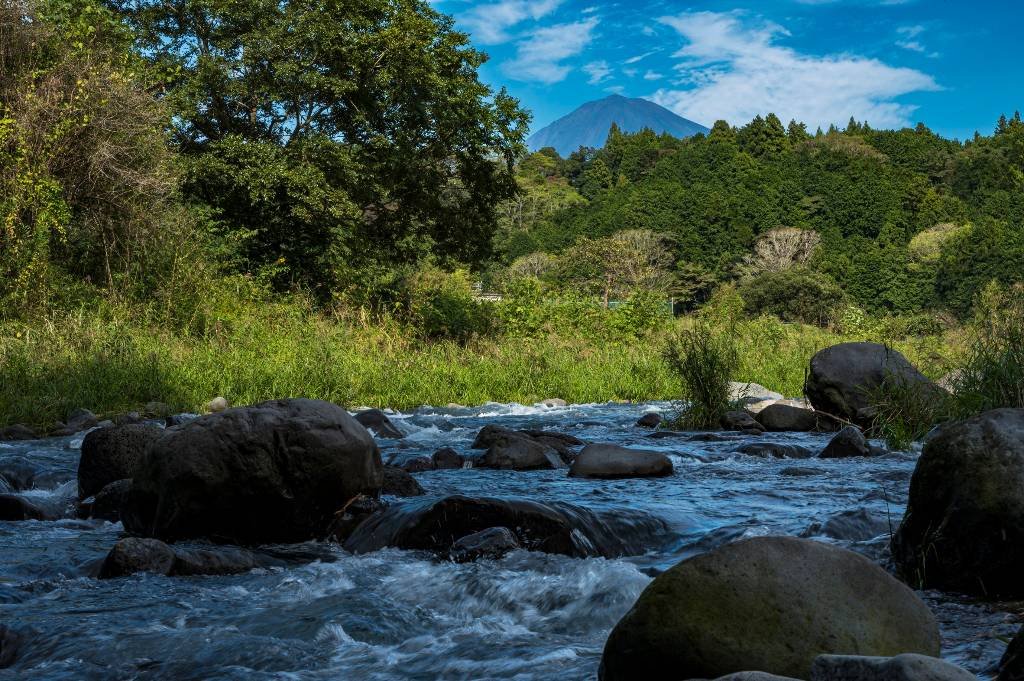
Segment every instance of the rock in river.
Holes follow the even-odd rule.
[[[937,658],[915,654],[902,654],[891,658],[848,655],[822,655],[815,660],[811,669],[810,681],[977,681],[976,677],[963,669]]]
[[[465,537],[495,527],[505,527],[512,531],[518,543],[525,549],[578,557],[615,557],[642,553],[666,539],[667,524],[649,515],[624,509],[599,514],[591,510],[565,503],[553,502],[544,503],[518,498],[478,498],[456,495],[443,498],[423,498],[396,504],[377,512],[359,525],[344,544],[345,549],[357,553],[366,553],[388,547],[430,551],[447,556],[456,542]]]
[[[902,574],[911,584],[991,598],[1024,599],[1024,427],[1024,409],[999,409],[944,427],[925,444],[911,480],[907,511],[892,543],[892,553]]]
[[[569,472],[569,477],[610,479],[669,476],[673,473],[672,463],[664,453],[654,451],[633,449],[607,444],[592,444],[585,446],[573,463]]]
[[[403,439],[405,435],[388,417],[384,412],[379,409],[367,409],[359,412],[355,414],[355,419],[365,427],[381,438],[390,439]]]
[[[134,479],[130,499],[121,516],[127,530],[135,534],[170,540],[205,537],[223,543],[249,544],[298,542],[325,536],[336,512],[357,495],[377,496],[383,481],[383,467],[379,450],[367,430],[338,405],[306,398],[267,402],[204,416],[165,432],[147,453]]]
[[[44,510],[24,497],[16,494],[0,494],[0,521],[44,520],[47,516]]]
[[[96,429],[88,433],[82,441],[78,475],[79,496],[83,499],[95,495],[106,486],[113,482],[134,477],[143,456],[154,442],[164,434],[163,429],[151,424],[131,424]]]
[[[496,438],[476,465],[481,468],[524,471],[529,470],[565,468],[566,464],[556,450],[521,433],[510,432]]]
[[[764,458],[774,458],[805,459],[813,457],[813,453],[807,448],[797,445],[772,442],[754,442],[739,447],[736,451],[743,454]]]
[[[887,381],[894,382],[913,389],[940,396],[944,392],[917,370],[902,354],[881,344],[862,342],[855,342],[835,345],[820,351],[811,358],[809,373],[805,383],[805,391],[815,410],[845,419],[865,428],[872,426],[873,416],[869,407],[869,396]]]
[[[774,432],[809,432],[817,430],[823,421],[814,411],[781,403],[776,403],[765,408],[756,415],[756,420],[766,430]]]
[[[384,466],[384,473],[383,482],[381,493],[394,496],[403,497],[419,496],[425,493],[422,487],[410,473],[403,469],[393,466]]]
[[[1010,643],[999,664],[999,674],[996,681],[1024,681],[1024,627],[1022,627],[1015,637]]]
[[[468,562],[482,558],[500,558],[519,547],[519,543],[514,534],[507,527],[493,527],[461,538],[453,544],[450,555],[453,561],[461,563]]]
[[[814,541],[787,537],[760,537],[736,542],[684,561],[655,578],[612,632],[606,644],[599,674],[601,681],[709,679],[736,672],[752,670],[805,679],[814,660],[821,654],[850,654],[890,656],[911,652],[934,656],[939,653],[939,634],[936,619],[915,593],[862,555]]]
[[[871,448],[861,430],[854,426],[847,426],[834,436],[819,456],[824,459],[833,458],[865,457],[875,455],[876,451]]]

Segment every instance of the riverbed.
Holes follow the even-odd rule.
[[[644,405],[605,404],[558,407],[489,404],[478,407],[425,408],[390,416],[407,437],[379,441],[385,461],[399,462],[449,446],[470,456],[473,437],[484,425],[555,430],[589,441],[659,450],[670,454],[676,472],[668,478],[604,481],[568,479],[564,470],[522,472],[467,469],[424,472],[416,476],[429,495],[512,496],[571,503],[610,515],[625,508],[664,520],[669,530],[642,555],[616,559],[580,559],[519,551],[500,559],[461,564],[440,561],[424,553],[391,549],[354,556],[335,546],[314,543],[267,549],[280,557],[280,565],[224,577],[168,577],[148,575],[101,581],[89,576],[124,530],[119,523],[74,519],[76,471],[82,435],[38,441],[0,443],[0,468],[32,476],[36,488],[22,493],[65,518],[55,521],[0,522],[0,622],[18,630],[26,639],[14,667],[0,671],[0,679],[347,679],[374,680],[595,679],[604,640],[653,576],[684,559],[739,538],[766,535],[808,536],[855,550],[886,566],[889,536],[902,518],[917,452],[893,452],[873,459],[765,459],[735,453],[749,442],[782,442],[821,451],[830,437],[822,434],[690,435],[657,439],[633,424],[644,411],[668,411],[668,404]],[[923,595],[941,622],[944,657],[985,678],[991,677],[1009,638],[1020,624],[1006,608],[930,591]],[[870,536],[852,537],[821,526],[844,512],[878,530]]]

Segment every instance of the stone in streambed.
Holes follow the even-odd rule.
[[[605,646],[599,676],[602,681],[644,680],[663,681],[697,678],[709,679],[750,669],[795,678],[805,678],[814,660],[821,654],[860,654],[888,656],[911,652],[934,656],[939,653],[939,632],[934,616],[914,592],[862,555],[819,542],[787,537],[761,537],[739,541],[687,560],[656,577],[613,630]]]
[[[635,424],[637,427],[646,428],[656,428],[662,423],[662,414],[654,412],[649,412],[640,417]]]
[[[47,520],[47,513],[41,508],[24,497],[14,494],[0,494],[0,521]]]
[[[722,418],[720,424],[723,429],[728,430],[758,432],[764,432],[765,428],[748,412],[740,410],[741,411],[728,411]]]
[[[272,401],[201,417],[167,431],[153,444],[135,475],[129,502],[122,511],[122,520],[130,533],[170,540],[205,537],[221,543],[245,544],[292,543],[325,537],[337,511],[359,495],[377,496],[383,482],[383,465],[378,447],[364,427],[337,405],[317,400],[295,399]]]
[[[169,576],[173,567],[175,558],[173,549],[165,543],[156,539],[130,537],[118,541],[107,555],[100,569],[99,578],[106,579],[127,576],[142,572]]]
[[[791,677],[785,677],[757,671],[747,671],[743,672],[737,672],[720,677],[713,681],[800,681]]]
[[[766,430],[773,432],[809,432],[817,430],[821,427],[823,421],[814,411],[781,403],[775,403],[761,410],[756,416],[757,422]]]
[[[452,561],[460,563],[469,562],[483,558],[498,559],[519,547],[519,543],[514,534],[507,527],[493,527],[466,536],[458,540],[453,544],[450,555]]]
[[[97,429],[88,433],[82,441],[78,475],[79,497],[83,499],[95,495],[107,485],[113,482],[134,477],[142,458],[156,440],[162,436],[165,431],[157,426],[146,424],[131,424]]]
[[[902,654],[891,658],[848,655],[822,655],[815,660],[811,668],[810,681],[978,681],[974,675],[956,666],[935,657],[916,654]]]
[[[576,458],[569,471],[569,477],[608,479],[651,477],[662,477],[672,475],[673,467],[669,458],[661,452],[631,449],[609,444],[591,444],[586,446]]]
[[[89,429],[95,427],[99,424],[99,420],[97,416],[87,409],[77,409],[69,413],[66,423],[59,424],[48,434],[52,437],[60,437],[72,435]]]
[[[126,504],[130,496],[132,485],[132,479],[126,479],[113,482],[105,486],[100,492],[96,494],[92,503],[88,508],[88,517],[116,522],[120,521],[122,507]]]
[[[829,518],[823,523],[815,523],[802,533],[802,537],[825,536],[835,539],[851,541],[866,541],[891,532],[891,524],[884,518],[875,516],[863,509],[843,511]]]
[[[403,439],[405,435],[388,417],[381,409],[369,409],[355,413],[355,419],[365,427],[379,437],[387,439]]]
[[[736,451],[742,454],[764,458],[770,458],[805,459],[813,457],[813,453],[807,448],[797,445],[769,442],[756,442],[741,446]]]
[[[999,673],[997,677],[997,681],[1024,681],[1024,626],[1010,643],[999,664]]]
[[[523,434],[513,432],[496,438],[476,465],[481,468],[524,471],[532,470],[565,468],[566,464],[555,450]]]
[[[14,664],[25,642],[25,635],[17,629],[14,629],[5,624],[0,624],[0,669],[8,668]]]
[[[903,577],[912,585],[969,594],[986,598],[1017,599],[1024,597],[1024,426],[1024,409],[997,409],[961,422],[947,425],[925,444],[911,479],[907,508],[902,522],[892,541],[892,555]]]
[[[819,456],[824,459],[833,458],[843,458],[876,456],[882,452],[871,447],[860,429],[854,426],[847,426],[834,436]]]
[[[173,547],[174,559],[171,574],[175,576],[184,576],[203,575],[207,576],[241,574],[248,572],[258,566],[258,561],[253,553],[243,548],[227,546],[200,548]]]
[[[419,496],[425,494],[425,491],[411,474],[404,469],[393,466],[384,466],[383,484],[381,491],[382,494],[403,497]]]
[[[31,428],[22,424],[13,424],[15,425],[0,429],[0,441],[20,441],[33,440],[38,438],[38,434]]]
[[[419,456],[407,460],[401,464],[401,469],[409,473],[418,473],[433,470],[436,468],[434,461],[429,457],[423,456]]]
[[[466,462],[465,458],[454,449],[446,447],[438,450],[432,454],[431,459],[434,468],[438,470],[447,470],[460,469],[464,467]]]

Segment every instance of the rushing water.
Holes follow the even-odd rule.
[[[470,469],[426,472],[416,477],[429,494],[506,495],[567,502],[609,514],[624,508],[643,511],[667,522],[672,532],[646,555],[613,560],[572,558],[519,551],[501,560],[459,565],[438,561],[423,553],[389,550],[353,556],[335,547],[314,544],[275,548],[283,564],[229,577],[164,577],[148,575],[101,581],[89,576],[123,531],[120,524],[72,519],[81,436],[25,443],[0,443],[0,469],[34,473],[36,489],[26,492],[35,503],[66,511],[67,519],[48,522],[0,522],[0,623],[18,629],[27,639],[14,667],[0,671],[0,679],[474,679],[594,679],[606,635],[656,573],[686,558],[741,537],[775,534],[800,535],[840,512],[862,509],[885,527],[901,519],[916,454],[900,452],[869,460],[767,460],[732,453],[751,440],[780,441],[819,450],[827,444],[827,435],[778,434],[761,437],[652,439],[632,425],[638,415],[657,405],[590,405],[556,408],[499,405],[452,409],[427,408],[391,417],[408,436],[402,441],[381,441],[384,458],[399,461],[449,445],[466,454],[474,435],[485,424],[558,430],[587,440],[662,450],[672,455],[676,474],[662,479],[595,481],[566,478],[565,471],[511,472]],[[1001,609],[938,593],[926,596],[941,622],[945,657],[984,677],[990,676],[1017,624]],[[886,563],[888,534],[858,541],[819,536]]]

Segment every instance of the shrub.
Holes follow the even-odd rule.
[[[993,282],[982,292],[977,305],[970,352],[964,366],[957,374],[952,386],[957,398],[959,415],[966,417],[991,409],[1007,407],[1024,408],[1024,285],[1019,284],[1006,291]]]
[[[825,326],[830,320],[834,311],[844,302],[844,294],[838,285],[826,275],[803,269],[793,269],[779,272],[765,272],[744,283],[740,292],[745,302],[745,309],[748,314],[758,315],[767,313],[774,314],[787,322],[800,322]]]
[[[640,337],[656,330],[671,318],[668,305],[664,296],[654,291],[637,291],[625,303],[614,310],[610,320],[612,328],[620,334],[635,337]]]
[[[891,375],[869,395],[869,402],[875,414],[870,431],[871,436],[884,438],[890,447],[897,449],[906,449],[914,442],[922,438],[937,424],[951,417],[952,404],[950,397],[940,389],[930,390],[922,389],[920,385],[909,383]]]
[[[680,381],[681,389],[676,426],[685,429],[713,429],[719,427],[722,417],[731,408],[729,383],[739,366],[739,355],[729,333],[715,333],[709,325],[699,322],[694,328],[684,330],[670,340],[664,354],[667,364]]]
[[[491,328],[491,317],[487,308],[474,297],[472,286],[468,273],[463,270],[448,273],[436,268],[425,268],[411,276],[406,283],[407,310],[411,323],[427,339],[448,339],[465,342],[475,335],[486,333]]]

